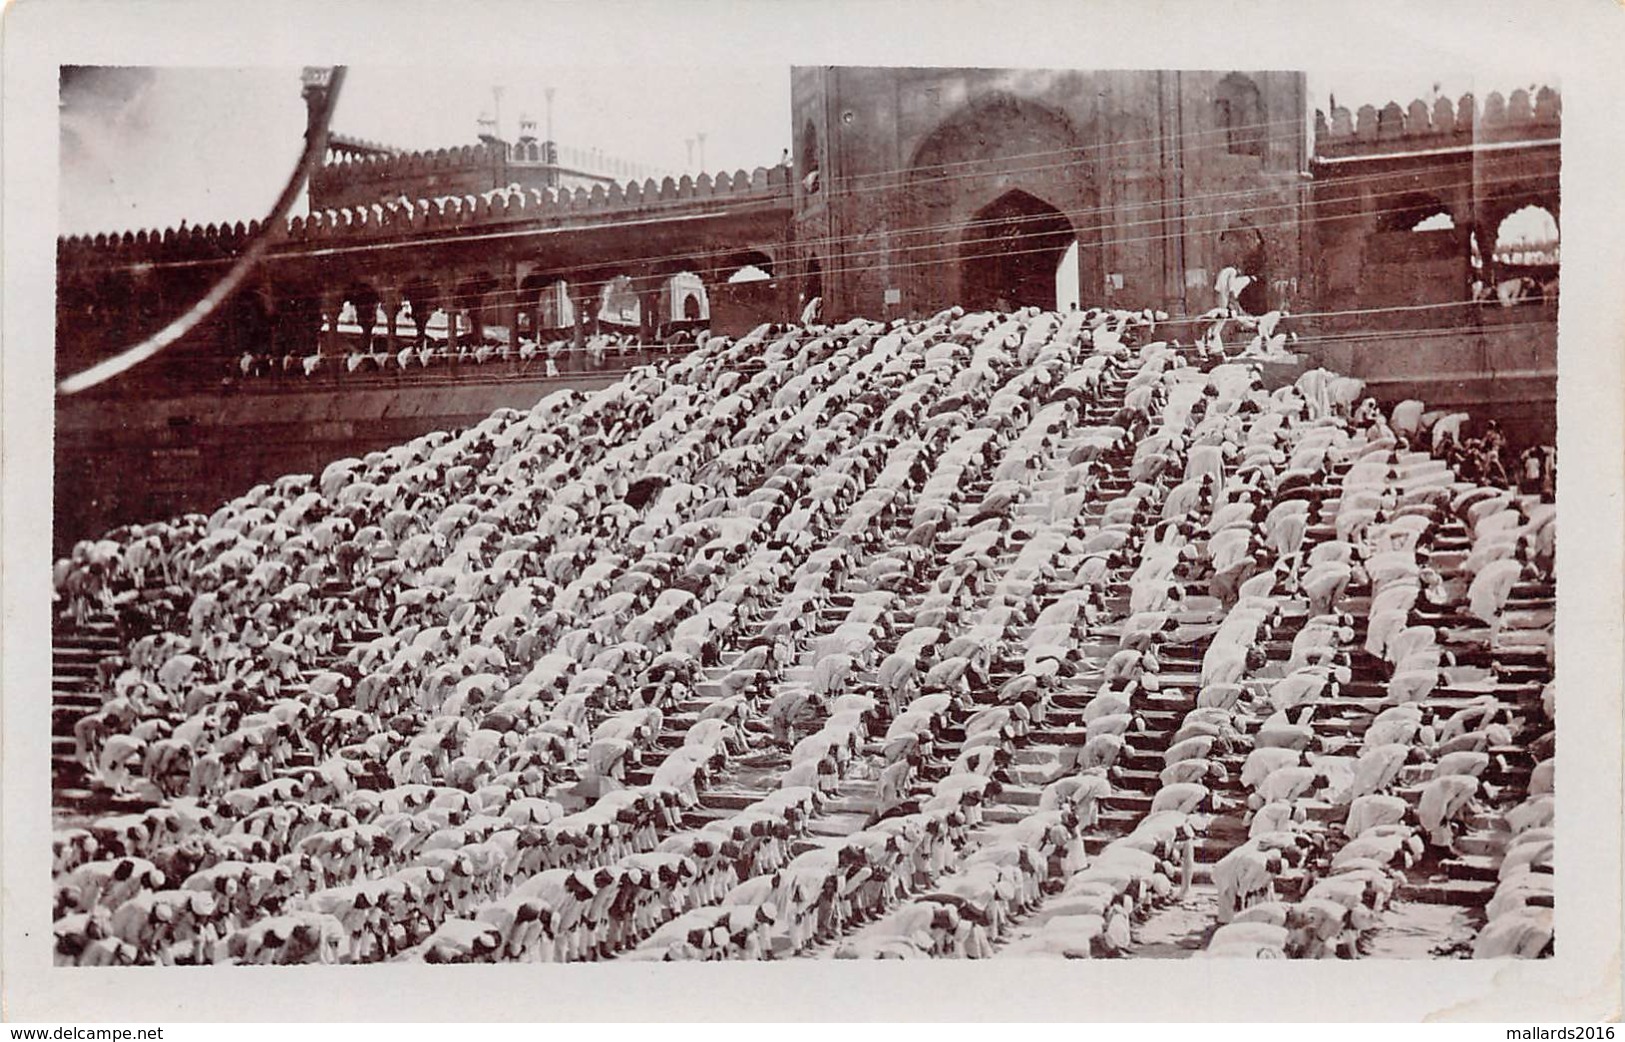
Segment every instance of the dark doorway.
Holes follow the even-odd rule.
[[[809,257],[806,264],[803,283],[802,298],[803,305],[814,298],[823,295],[821,265],[817,257]]]
[[[1077,237],[1072,225],[1060,211],[1026,192],[1012,189],[978,212],[967,229],[962,248],[962,297],[966,307],[974,309],[1012,309],[1031,305],[1047,309],[1056,308],[1056,271],[1064,255]]]
[[[1267,254],[1263,237],[1257,229],[1245,224],[1233,225],[1220,235],[1220,256],[1221,266],[1235,267],[1240,274],[1251,276],[1252,280],[1240,293],[1237,302],[1242,310],[1249,314],[1260,315],[1269,310]]]

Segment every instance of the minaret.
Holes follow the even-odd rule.
[[[306,141],[311,143],[319,133],[323,139],[317,142],[319,159],[316,168],[312,170],[309,182],[306,187],[307,203],[312,210],[319,208],[322,200],[326,198],[328,184],[323,168],[328,160],[326,134],[321,125],[321,116],[327,107],[334,68],[307,66],[302,71],[302,94],[307,107]]]
[[[553,125],[553,103],[555,87],[549,86],[544,88],[545,108],[545,136],[543,148],[543,160],[550,165],[546,177],[546,182],[549,187],[556,189],[560,183],[557,167],[559,160]]]
[[[480,141],[484,146],[495,146],[500,140],[497,135],[497,127],[496,120],[488,110],[480,113],[477,120],[479,130],[478,135]]]
[[[307,135],[316,128],[321,113],[326,106],[333,72],[333,67],[322,67],[308,66],[303,69],[302,76],[303,89],[302,94],[307,106]]]

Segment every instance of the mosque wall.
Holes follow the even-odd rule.
[[[413,200],[441,196],[478,195],[520,179],[510,176],[508,159],[503,150],[482,145],[465,148],[380,156],[337,156],[312,172],[309,189],[314,209],[371,205],[405,196]],[[522,185],[527,188],[546,188],[552,186],[544,181]]]
[[[989,276],[975,271],[978,257],[993,251],[975,234],[995,216],[1042,229],[1052,217],[1079,243],[1079,299],[1161,306],[1173,312],[1207,307],[1223,234],[1246,232],[1261,246],[1272,272],[1271,304],[1297,299],[1302,248],[1300,232],[1307,125],[1302,73],[850,68],[798,68],[792,77],[792,109],[798,152],[794,231],[806,254],[818,256],[826,308],[831,317],[921,315],[975,297]],[[1046,234],[1016,248],[1060,260]],[[806,185],[811,168],[819,172],[816,191]]]
[[[480,382],[453,372],[386,393],[357,380],[230,394],[218,376],[243,350],[308,356],[348,299],[450,308],[517,331],[518,307],[536,305],[564,279],[589,289],[620,273],[651,279],[681,270],[706,272],[713,330],[726,334],[796,317],[808,297],[823,297],[823,319],[923,317],[949,306],[1053,305],[1053,271],[1070,242],[1079,243],[1078,297],[1082,302],[1161,307],[1175,317],[1161,335],[1190,342],[1197,330],[1178,319],[1210,308],[1216,271],[1230,264],[1261,276],[1248,310],[1290,307],[1320,363],[1365,378],[1384,401],[1415,396],[1444,407],[1468,407],[1548,442],[1556,425],[1554,308],[1444,308],[1469,292],[1469,236],[1486,252],[1502,217],[1532,203],[1558,216],[1558,96],[1550,90],[1472,101],[1316,114],[1313,158],[1304,75],[1291,72],[1084,71],[801,67],[792,70],[792,167],[515,196],[505,202],[426,202],[398,213],[367,205],[314,213],[275,230],[275,258],[226,310],[120,391],[58,407],[58,544],[111,525],[214,503],[260,481],[534,400],[557,381]],[[71,238],[59,242],[57,364],[70,372],[152,332],[195,301],[258,227],[238,224]],[[456,178],[494,176],[495,152],[479,149],[345,160],[334,174],[358,192],[408,184],[414,196],[481,190]],[[439,242],[506,223],[533,233],[465,247]],[[733,285],[721,280],[747,262],[770,269],[771,280]],[[1414,218],[1448,212],[1455,228],[1413,233]],[[1387,329],[1383,341],[1340,342],[1345,333]],[[606,227],[632,214],[641,219],[635,232]],[[638,263],[652,254],[669,259],[656,271]]]
[[[1474,328],[1395,331],[1377,338],[1318,341],[1297,349],[1311,364],[1363,379],[1370,394],[1387,405],[1413,397],[1425,402],[1429,410],[1468,411],[1477,419],[1498,421],[1516,451],[1533,444],[1553,444],[1556,428],[1557,323],[1499,316]]]
[[[502,407],[526,409],[561,386],[585,391],[610,385],[620,372],[591,373],[482,382],[450,375],[413,388],[393,388],[360,374],[318,389],[249,390],[227,395],[206,391],[161,397],[122,395],[115,410],[101,397],[59,400],[56,414],[54,548],[60,553],[74,542],[127,522],[152,520],[195,510],[204,512],[260,483],[288,473],[317,473],[332,460],[385,448],[432,431],[469,426]]]

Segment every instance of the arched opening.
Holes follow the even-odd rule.
[[[575,311],[571,298],[571,287],[560,273],[545,271],[529,272],[519,284],[516,314],[519,330],[515,358],[522,367],[545,367],[547,375],[557,375],[563,367],[570,367],[572,360],[567,345],[575,336]]]
[[[500,326],[503,320],[497,301],[499,282],[488,273],[480,273],[459,284],[456,288],[450,310],[451,320],[457,323],[455,330],[459,346],[466,339],[469,347],[478,347],[485,343],[500,344],[506,339],[506,330]]]
[[[269,361],[274,351],[274,325],[267,301],[258,289],[249,289],[238,292],[230,305],[228,326],[233,362],[245,354],[252,355],[256,360],[245,375],[255,375],[272,369]]]
[[[1098,287],[1102,277],[1099,227],[1091,222],[1080,236],[1063,214],[1091,212],[1099,203],[1094,174],[1095,151],[1066,113],[1031,97],[993,90],[949,112],[917,147],[909,163],[907,222],[915,229],[896,245],[910,261],[900,274],[903,302],[910,313],[926,313],[955,304],[990,306],[1004,284],[1016,279],[1027,284],[1020,297],[1046,308],[1056,306],[1055,272],[1072,241],[1080,241],[1078,282],[1081,287]],[[1007,252],[996,244],[1005,232],[1029,233],[1015,247],[1035,252],[1009,257],[1009,262],[972,260],[975,255]],[[995,200],[982,212],[972,212],[973,201]],[[947,227],[965,230],[957,239],[942,234]],[[999,219],[1012,216],[1020,219],[1013,225]],[[1014,203],[1015,214],[1002,212]],[[987,227],[989,219],[1003,228]]]
[[[724,281],[730,284],[737,284],[775,278],[776,266],[773,258],[760,250],[748,249],[732,254],[723,259],[720,265],[720,272],[726,274]]]
[[[409,281],[402,289],[403,306],[398,322],[400,330],[417,346],[424,346],[431,340],[430,323],[437,310],[437,289],[425,279],[418,278]]]
[[[708,295],[702,278],[695,272],[685,271],[673,275],[668,282],[668,291],[670,304],[667,316],[671,320],[688,321],[704,318],[708,313]]]
[[[1213,101],[1216,125],[1222,131],[1226,149],[1230,154],[1264,157],[1267,138],[1265,123],[1266,115],[1260,90],[1251,78],[1232,72],[1215,85]]]
[[[272,316],[274,327],[273,340],[278,356],[291,355],[301,358],[318,353],[321,349],[322,311],[321,303],[315,295],[290,289],[278,294],[279,304]]]
[[[1560,239],[1558,225],[1552,213],[1543,206],[1531,204],[1522,207],[1507,215],[1497,227],[1494,257],[1496,263],[1510,268],[1531,267],[1548,267],[1554,269],[1560,264]]]
[[[670,275],[662,287],[659,311],[659,324],[663,329],[663,334],[680,333],[685,330],[694,331],[705,327],[709,318],[711,302],[703,278],[695,270],[687,269]]]
[[[738,284],[770,280],[772,277],[770,273],[754,265],[747,265],[734,272],[727,280],[727,284]]]
[[[1369,293],[1368,302],[1438,307],[1440,311],[1411,313],[1396,319],[1414,323],[1429,319],[1454,324],[1464,315],[1452,306],[1479,296],[1483,287],[1474,268],[1469,230],[1458,225],[1450,205],[1437,195],[1423,191],[1388,190],[1375,193],[1381,202],[1372,212],[1376,227],[1362,247],[1362,288]]]
[[[1033,306],[1049,309],[1057,306],[1056,275],[1063,257],[1077,240],[1070,221],[1058,209],[1023,191],[1012,189],[976,213],[966,231],[961,245],[962,293],[967,308],[1005,310]]]
[[[1494,240],[1486,267],[1502,304],[1527,304],[1554,303],[1557,295],[1561,257],[1559,227],[1553,211],[1537,203],[1530,203],[1505,214],[1495,227]]]
[[[789,303],[785,298],[778,280],[778,264],[775,257],[761,249],[746,248],[713,258],[714,291],[709,301],[707,323],[712,333],[736,333],[766,322],[785,321]]]
[[[615,332],[635,333],[639,330],[642,317],[640,303],[632,279],[625,274],[616,276],[605,283],[599,295],[598,321],[601,326],[613,328]]]
[[[1249,276],[1251,280],[1236,298],[1238,306],[1248,314],[1258,315],[1268,311],[1268,260],[1265,242],[1261,233],[1249,223],[1235,223],[1221,234],[1219,244],[1219,267],[1234,267],[1242,275]]]
[[[539,282],[534,290],[535,326],[539,340],[557,332],[573,330],[575,322],[574,308],[571,301],[570,286],[562,277],[552,277]]]
[[[370,351],[373,347],[373,332],[385,321],[380,312],[381,297],[377,290],[365,283],[355,283],[344,291],[344,299],[337,317],[336,328],[341,343],[347,348],[353,345],[362,351]]]
[[[1380,209],[1378,220],[1378,232],[1400,232],[1454,229],[1455,225],[1450,209],[1438,197],[1425,193],[1409,193],[1391,200]]]

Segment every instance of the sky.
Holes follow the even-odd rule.
[[[267,213],[298,156],[305,122],[298,68],[201,69],[203,68],[92,68],[65,72],[61,92],[59,223],[62,235],[255,219]],[[598,148],[608,155],[674,173],[700,173],[696,138],[704,133],[705,167],[712,172],[773,165],[790,143],[790,78],[787,66],[554,66],[541,71],[460,67],[455,73],[396,66],[351,66],[333,122],[333,130],[408,150],[475,144],[482,114],[497,115],[493,88],[501,89],[500,132],[513,139],[522,112],[534,118],[545,137],[546,88],[553,87],[553,131],[561,147]],[[1430,97],[1435,89],[1453,99],[1471,88],[1481,96],[1543,81],[1514,74],[1478,77],[1460,68],[1431,68],[1426,75],[1412,68],[1369,66],[1309,71],[1311,105],[1325,109],[1332,94],[1346,107]]]
[[[306,119],[298,69],[167,69],[88,69],[64,83],[61,106],[60,231],[69,234],[255,218],[269,210],[298,156]],[[546,72],[425,76],[421,68],[351,66],[332,123],[336,132],[410,150],[477,144],[480,115],[497,113],[492,87],[502,88],[500,131],[510,140],[517,136],[519,116],[529,114],[545,137],[546,88],[553,85],[553,131],[561,147],[594,148],[624,160],[676,174],[699,171],[698,136],[703,133],[705,165],[712,172],[774,165],[789,143],[789,69],[730,66],[725,72],[645,66],[636,70],[557,67]]]

